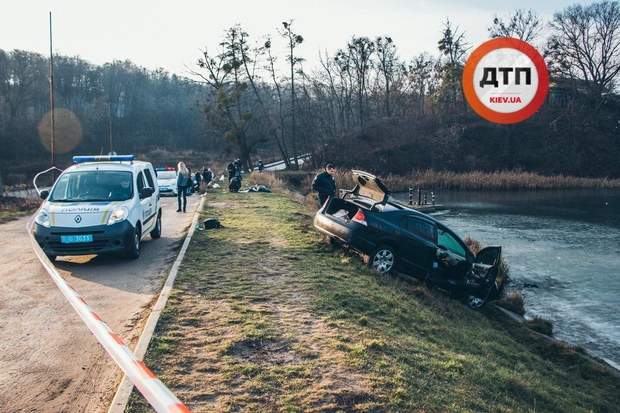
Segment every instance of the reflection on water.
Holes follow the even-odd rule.
[[[448,192],[439,194],[438,202],[446,206],[447,210],[434,215],[462,236],[468,235],[486,245],[501,245],[509,264],[514,288],[520,289],[526,300],[527,315],[540,315],[554,322],[555,336],[571,343],[581,346],[602,357],[620,364],[620,190],[565,190],[561,191],[483,192]]]

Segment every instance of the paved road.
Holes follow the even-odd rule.
[[[106,410],[122,374],[57,289],[32,252],[25,228],[26,218],[0,225],[0,411],[101,412]],[[136,261],[121,258],[92,256],[78,257],[59,257],[56,264],[70,284],[80,292],[95,311],[117,332],[126,340],[137,341],[150,304],[156,297],[188,227],[199,200],[198,196],[188,197],[188,214],[176,213],[175,199],[163,199],[163,234],[160,240],[145,239],[141,257]]]

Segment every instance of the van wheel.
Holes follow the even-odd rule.
[[[155,228],[150,232],[151,237],[154,239],[159,239],[161,236],[161,210],[158,215]]]
[[[393,247],[385,245],[380,247],[369,257],[368,264],[374,271],[380,274],[387,274],[394,270],[396,262],[396,255]]]
[[[126,253],[127,257],[133,259],[137,259],[140,255],[141,230],[139,223],[134,230],[131,236],[126,249]]]

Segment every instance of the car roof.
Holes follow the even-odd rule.
[[[433,217],[429,215],[419,211],[405,204],[396,201],[390,198],[386,204],[398,209],[386,211],[381,211],[382,214],[387,214],[395,216],[412,216],[429,221],[431,223],[444,227],[438,220]]]
[[[150,165],[149,162],[138,161],[126,162],[103,161],[101,162],[88,162],[75,164],[66,169],[65,172],[86,171],[95,171],[99,170],[108,171],[121,171],[136,172],[141,170]]]

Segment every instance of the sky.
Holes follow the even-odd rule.
[[[536,1],[530,0],[508,1],[473,0],[464,1],[444,0],[382,0],[312,0],[308,1],[258,0],[199,1],[123,0],[90,1],[84,0],[23,0],[3,5],[0,17],[0,50],[21,49],[49,54],[48,31],[48,12],[53,12],[54,36],[54,52],[64,55],[79,56],[95,64],[127,59],[150,69],[162,68],[180,75],[189,75],[188,67],[193,69],[204,48],[216,49],[225,29],[238,23],[257,41],[269,34],[274,38],[273,47],[281,56],[285,55],[284,42],[279,39],[277,30],[282,21],[294,19],[294,29],[306,39],[297,51],[306,59],[304,67],[307,71],[319,65],[319,51],[332,53],[345,45],[352,35],[390,35],[397,44],[400,56],[408,59],[421,52],[435,53],[443,21],[448,18],[465,31],[467,40],[475,47],[488,38],[487,28],[495,15],[506,15],[517,8],[532,8],[547,21],[555,12],[576,2],[554,0]]]

